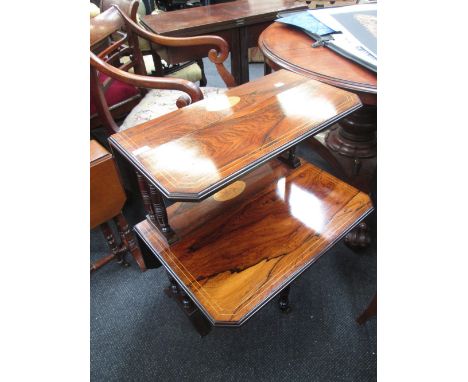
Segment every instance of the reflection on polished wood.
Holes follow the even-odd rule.
[[[361,103],[356,95],[287,71],[278,71],[273,74],[230,90],[216,97],[200,101],[156,119],[114,135],[110,139],[111,145],[124,155],[166,197],[181,200],[199,200],[210,195],[251,170],[310,136],[317,133],[360,107]]]
[[[368,196],[307,162],[295,170],[278,161],[271,161],[244,177],[245,187],[239,195],[225,201],[218,201],[213,196],[199,203],[178,202],[167,209],[172,228],[181,240],[170,246],[146,219],[134,229],[178,283],[214,325],[240,325],[291,282],[355,225],[371,212],[372,206]]]
[[[363,191],[370,192],[372,179],[375,174],[376,168],[377,92],[377,74],[325,47],[312,48],[313,39],[295,28],[279,23],[274,23],[263,31],[259,38],[259,46],[264,54],[266,63],[274,70],[285,69],[352,92],[358,95],[363,104],[362,108],[344,118],[331,129],[326,139],[327,148],[335,158],[334,162],[340,165],[338,171],[342,172],[347,180]]]
[[[346,58],[326,47],[312,48],[313,39],[301,31],[290,26],[280,23],[274,23],[261,34],[259,41],[259,46],[268,60],[274,68],[283,68],[338,87],[358,93],[362,98],[363,103],[370,104],[375,104],[375,95],[377,91],[377,77],[375,73]]]
[[[221,37],[228,42],[231,54],[231,71],[237,85],[249,82],[248,48],[257,46],[258,38],[261,32],[271,24],[277,17],[278,12],[306,9],[306,3],[292,0],[238,0],[231,3],[214,4],[202,7],[187,9],[153,15],[144,16],[141,21],[146,28],[161,36],[178,37],[185,37],[209,35],[215,35]],[[174,64],[194,59],[200,59],[206,57],[209,45],[202,47],[193,46],[188,49],[179,49],[175,47],[163,46],[155,43],[152,50],[169,64]]]
[[[161,13],[154,15],[149,15],[142,18],[143,23],[156,33],[168,36],[184,36],[190,32],[198,34],[209,33],[224,29],[228,26],[239,26],[257,23],[262,20],[271,20],[275,18],[278,12],[306,8],[304,2],[293,0],[238,0],[233,2],[209,5],[205,7],[200,7]]]

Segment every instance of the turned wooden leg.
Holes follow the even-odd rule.
[[[155,222],[156,222],[155,216],[154,212],[149,193],[149,190],[146,182],[143,176],[140,172],[136,171],[137,179],[140,192],[143,202],[145,211],[149,220]]]
[[[169,244],[173,243],[178,239],[175,233],[169,225],[167,213],[163,198],[160,192],[151,184],[149,184],[150,198],[154,213],[155,221],[152,223],[156,223],[160,231],[164,236]]]
[[[142,271],[146,271],[147,269],[141,252],[136,240],[134,233],[130,231],[128,224],[124,216],[121,213],[115,217],[114,220],[116,222],[121,239],[126,245],[126,249],[130,252]]]
[[[191,300],[187,295],[182,289],[179,290],[179,294],[181,297],[181,301],[183,308],[187,311],[185,312],[190,313],[190,311],[193,306],[193,304]]]
[[[152,185],[147,183],[144,177],[140,172],[136,171],[139,188],[143,201],[148,220],[153,223],[165,237],[169,244],[171,244],[177,240],[175,233],[170,226],[168,220],[167,213],[163,198],[159,191]]]
[[[91,265],[90,271],[92,272],[97,270],[114,259],[115,259],[115,255],[111,253],[111,254],[100,259]]]
[[[354,186],[364,192],[370,192],[372,185],[372,177],[376,168],[377,142],[376,132],[377,130],[377,110],[376,106],[370,105],[366,105],[341,120],[331,128],[326,140],[327,147],[332,151],[345,170],[349,178],[349,182]]]
[[[176,296],[179,294],[179,289],[177,284],[173,278],[170,274],[166,273],[168,278],[170,282],[170,286],[169,289],[168,289],[171,294],[171,295]]]
[[[189,318],[192,325],[202,338],[210,332],[212,328],[211,324],[209,322],[203,314],[195,305],[186,293],[180,288],[179,290],[180,301],[185,312]]]
[[[292,146],[287,152],[286,156],[283,154],[278,157],[278,159],[292,168],[298,168],[301,164],[300,160],[296,155],[297,146]]]
[[[105,223],[101,224],[100,227],[108,244],[112,254],[115,256],[117,256],[119,249],[116,241],[112,231],[110,227],[106,221]]]
[[[170,286],[164,290],[169,297],[174,298],[187,316],[195,329],[200,335],[202,337],[207,335],[211,331],[212,327],[211,323],[208,321],[204,315],[198,308],[191,299],[177,283],[171,275],[167,274],[170,282]]]
[[[360,224],[348,233],[345,237],[345,244],[351,247],[356,248],[364,248],[368,246],[371,242],[371,236],[369,232],[367,224],[365,222],[361,222]]]
[[[375,294],[372,299],[368,306],[361,314],[356,320],[359,325],[363,325],[367,320],[377,315],[377,294]]]
[[[289,313],[291,310],[291,308],[289,304],[289,299],[290,285],[287,286],[287,287],[283,289],[280,293],[279,305],[280,309],[283,313]]]
[[[105,223],[101,224],[100,227],[109,246],[112,254],[104,259],[105,262],[99,261],[99,265],[95,265],[93,271],[112,260],[113,258],[117,258],[118,262],[119,263],[124,266],[129,266],[124,257],[125,253],[118,245],[113,234],[112,230],[106,221]]]

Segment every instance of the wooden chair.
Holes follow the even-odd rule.
[[[94,271],[116,258],[124,267],[129,265],[125,259],[125,254],[129,251],[132,255],[142,271],[146,271],[146,266],[141,252],[134,235],[130,230],[127,222],[121,211],[126,199],[112,155],[96,141],[92,140],[90,143],[90,227],[93,229],[99,226],[102,231],[111,250],[110,254],[91,265],[91,271]],[[111,228],[108,223],[110,220],[114,220],[117,226],[121,241],[120,246],[117,242]]]
[[[100,12],[102,13],[104,12],[115,4],[128,16],[135,21],[137,20],[137,14],[140,8],[144,8],[144,4],[139,2],[138,0],[101,0],[100,5]]]
[[[153,75],[157,72],[165,76],[185,79],[193,82],[200,81],[200,86],[206,85],[206,80],[201,66],[192,61],[164,69],[163,62],[157,53],[152,48],[147,40],[138,37],[139,47],[142,53],[145,66],[148,75]],[[131,86],[109,80],[110,89],[106,95],[107,100],[111,108],[111,113],[115,119],[119,120],[126,116],[136,103],[141,97],[137,97],[137,89]],[[139,16],[146,14],[144,3],[137,0],[101,0],[100,5],[94,17],[110,8],[114,4],[119,6],[122,11],[135,22],[138,22]],[[101,119],[98,116],[94,100],[91,101],[91,127],[95,128],[102,125]],[[108,41],[102,41],[97,48],[98,51],[108,46]],[[123,65],[131,60],[128,56],[122,55],[120,60]],[[92,22],[97,26],[101,23],[98,19]]]
[[[141,98],[141,94],[135,87],[127,85],[118,81],[115,81],[99,73],[98,77],[104,89],[104,95],[109,106],[109,111],[113,117],[117,120],[121,119],[126,116],[139,101]],[[107,9],[112,6],[111,2],[118,3],[122,11],[135,21],[139,3],[135,0],[102,0],[100,3],[100,14],[94,17],[91,22],[92,29],[97,30],[101,28],[106,28],[106,24],[109,20],[105,17],[100,15]],[[104,123],[98,114],[96,105],[99,101],[95,99],[95,96],[91,90],[91,129],[100,126]],[[113,31],[117,34],[108,37],[106,35],[91,47],[97,52],[104,51],[112,44],[113,39],[120,34],[117,29]],[[125,56],[125,49],[119,56],[119,60]]]
[[[203,67],[203,61],[199,59],[170,66],[162,60],[153,47],[146,39],[139,37],[139,47],[142,52],[148,75],[166,76],[186,79],[193,82],[200,81],[200,86],[206,86],[206,79]],[[114,4],[120,7],[131,19],[144,28],[141,23],[141,17],[150,14],[158,14],[166,11],[159,8],[157,4],[151,4],[149,9],[144,1],[132,0],[101,0],[100,7],[100,12],[104,12]],[[138,5],[133,4],[138,2]]]
[[[162,77],[152,77],[147,75],[142,53],[139,47],[138,40],[139,36],[155,44],[179,47],[202,46],[209,50],[208,58],[215,64],[217,70],[227,87],[235,86],[235,80],[223,64],[229,53],[229,47],[226,41],[217,36],[202,36],[186,38],[174,38],[155,35],[143,29],[122,10],[117,5],[113,6],[90,20],[90,64],[91,94],[96,114],[102,123],[106,127],[109,134],[120,131],[167,113],[202,99],[206,96],[223,93],[226,89],[205,87],[201,89],[194,83],[183,79]],[[121,87],[120,94],[125,92],[126,96],[123,100],[105,95],[117,86]],[[131,111],[119,127],[116,121]],[[129,60],[122,64],[121,57],[129,57]]]

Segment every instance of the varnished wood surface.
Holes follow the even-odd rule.
[[[261,32],[276,19],[278,11],[306,9],[305,3],[292,0],[239,0],[229,3],[225,3],[164,13],[155,15],[149,15],[142,18],[142,23],[148,29],[161,36],[183,37],[209,35],[215,35],[222,38],[228,42],[231,55],[231,71],[237,84],[242,84],[249,81],[248,59],[248,47],[257,46],[257,41]],[[165,46],[155,43],[153,48],[161,58],[170,64],[174,64],[195,59],[206,57],[209,46],[201,47],[194,46],[187,49]]]
[[[112,33],[120,29],[124,24],[124,23],[118,12],[114,11],[108,11],[100,14],[94,18],[90,19],[90,45],[91,47],[106,39]]]
[[[147,76],[142,53],[139,48],[138,38],[141,37],[159,45],[187,49],[204,46],[206,54],[213,63],[228,88],[236,85],[234,78],[225,67],[224,63],[229,54],[229,47],[226,41],[218,36],[209,36],[186,38],[177,38],[158,36],[143,29],[121,9],[114,5],[90,21],[90,39],[91,43],[90,62],[91,94],[97,110],[97,115],[110,133],[120,130],[113,118],[125,111],[144,94],[146,88],[179,90],[185,93],[177,101],[177,106],[182,107],[191,102],[195,102],[203,97],[202,92],[195,83],[183,79]],[[110,81],[117,80],[143,89],[141,93],[128,99],[121,103],[113,111],[109,106],[106,99],[105,92],[109,84],[103,87],[98,78],[98,71],[110,77]],[[123,56],[131,58],[130,62],[121,65],[120,60]],[[133,67],[134,73],[126,72]],[[127,12],[133,12],[126,7]],[[124,4],[129,2],[121,0]]]
[[[120,182],[119,176],[111,154],[93,139],[90,143],[90,225],[91,229],[111,219],[115,216],[119,214],[126,200],[126,196]]]
[[[329,248],[372,210],[371,202],[368,196],[307,162],[294,170],[274,159],[238,181],[246,183],[243,192],[231,199],[219,201],[213,195],[200,203],[179,202],[168,208],[169,219],[180,240],[171,246],[146,219],[134,228],[138,234],[214,325],[240,325],[314,262]]]
[[[362,93],[363,103],[375,104],[377,89],[377,74],[325,47],[312,48],[311,46],[314,40],[303,32],[290,26],[276,22],[262,32],[259,38],[259,46],[268,61],[274,69],[283,68],[347,90]]]
[[[162,13],[155,15],[147,15],[142,18],[142,22],[149,28],[156,33],[168,36],[180,36],[192,33],[196,34],[209,33],[228,28],[244,26],[264,20],[271,20],[275,19],[278,12],[289,10],[305,9],[306,5],[304,2],[292,0],[238,0],[231,2],[211,5]]]
[[[230,90],[223,95],[197,102],[189,106],[114,135],[110,139],[110,143],[133,163],[144,176],[168,198],[183,200],[199,200],[211,194],[237,178],[306,138],[320,131],[361,106],[358,96],[287,71],[279,71],[272,74]]]
[[[345,58],[326,47],[312,48],[313,39],[295,28],[279,23],[274,23],[263,31],[259,39],[259,46],[265,56],[265,62],[275,70],[286,69],[352,92],[358,95],[364,107],[345,118],[332,128],[327,136],[326,142],[331,154],[335,157],[342,173],[346,175],[351,183],[363,190],[370,191],[376,166],[377,94],[377,74]]]
[[[101,145],[96,141],[91,139],[90,144],[90,162],[91,166],[95,165],[101,161],[105,160],[111,157],[111,154]]]

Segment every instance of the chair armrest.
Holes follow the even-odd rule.
[[[118,80],[141,88],[160,89],[178,90],[188,94],[189,97],[181,96],[177,101],[177,106],[180,108],[197,101],[203,99],[203,95],[199,87],[192,82],[183,79],[162,77],[153,77],[140,75],[127,72],[108,64],[99,58],[92,52],[90,52],[90,64],[98,71]]]
[[[218,36],[210,36],[210,35],[191,37],[177,37],[179,38],[162,36],[152,33],[142,28],[130,18],[115,5],[112,6],[118,10],[118,11],[124,20],[127,28],[131,29],[131,31],[153,43],[164,46],[173,47],[207,46],[214,46],[216,49],[210,49],[208,53],[208,57],[216,66],[217,70],[227,87],[231,87],[236,86],[235,80],[230,72],[223,65],[229,54],[229,45],[224,39]]]

